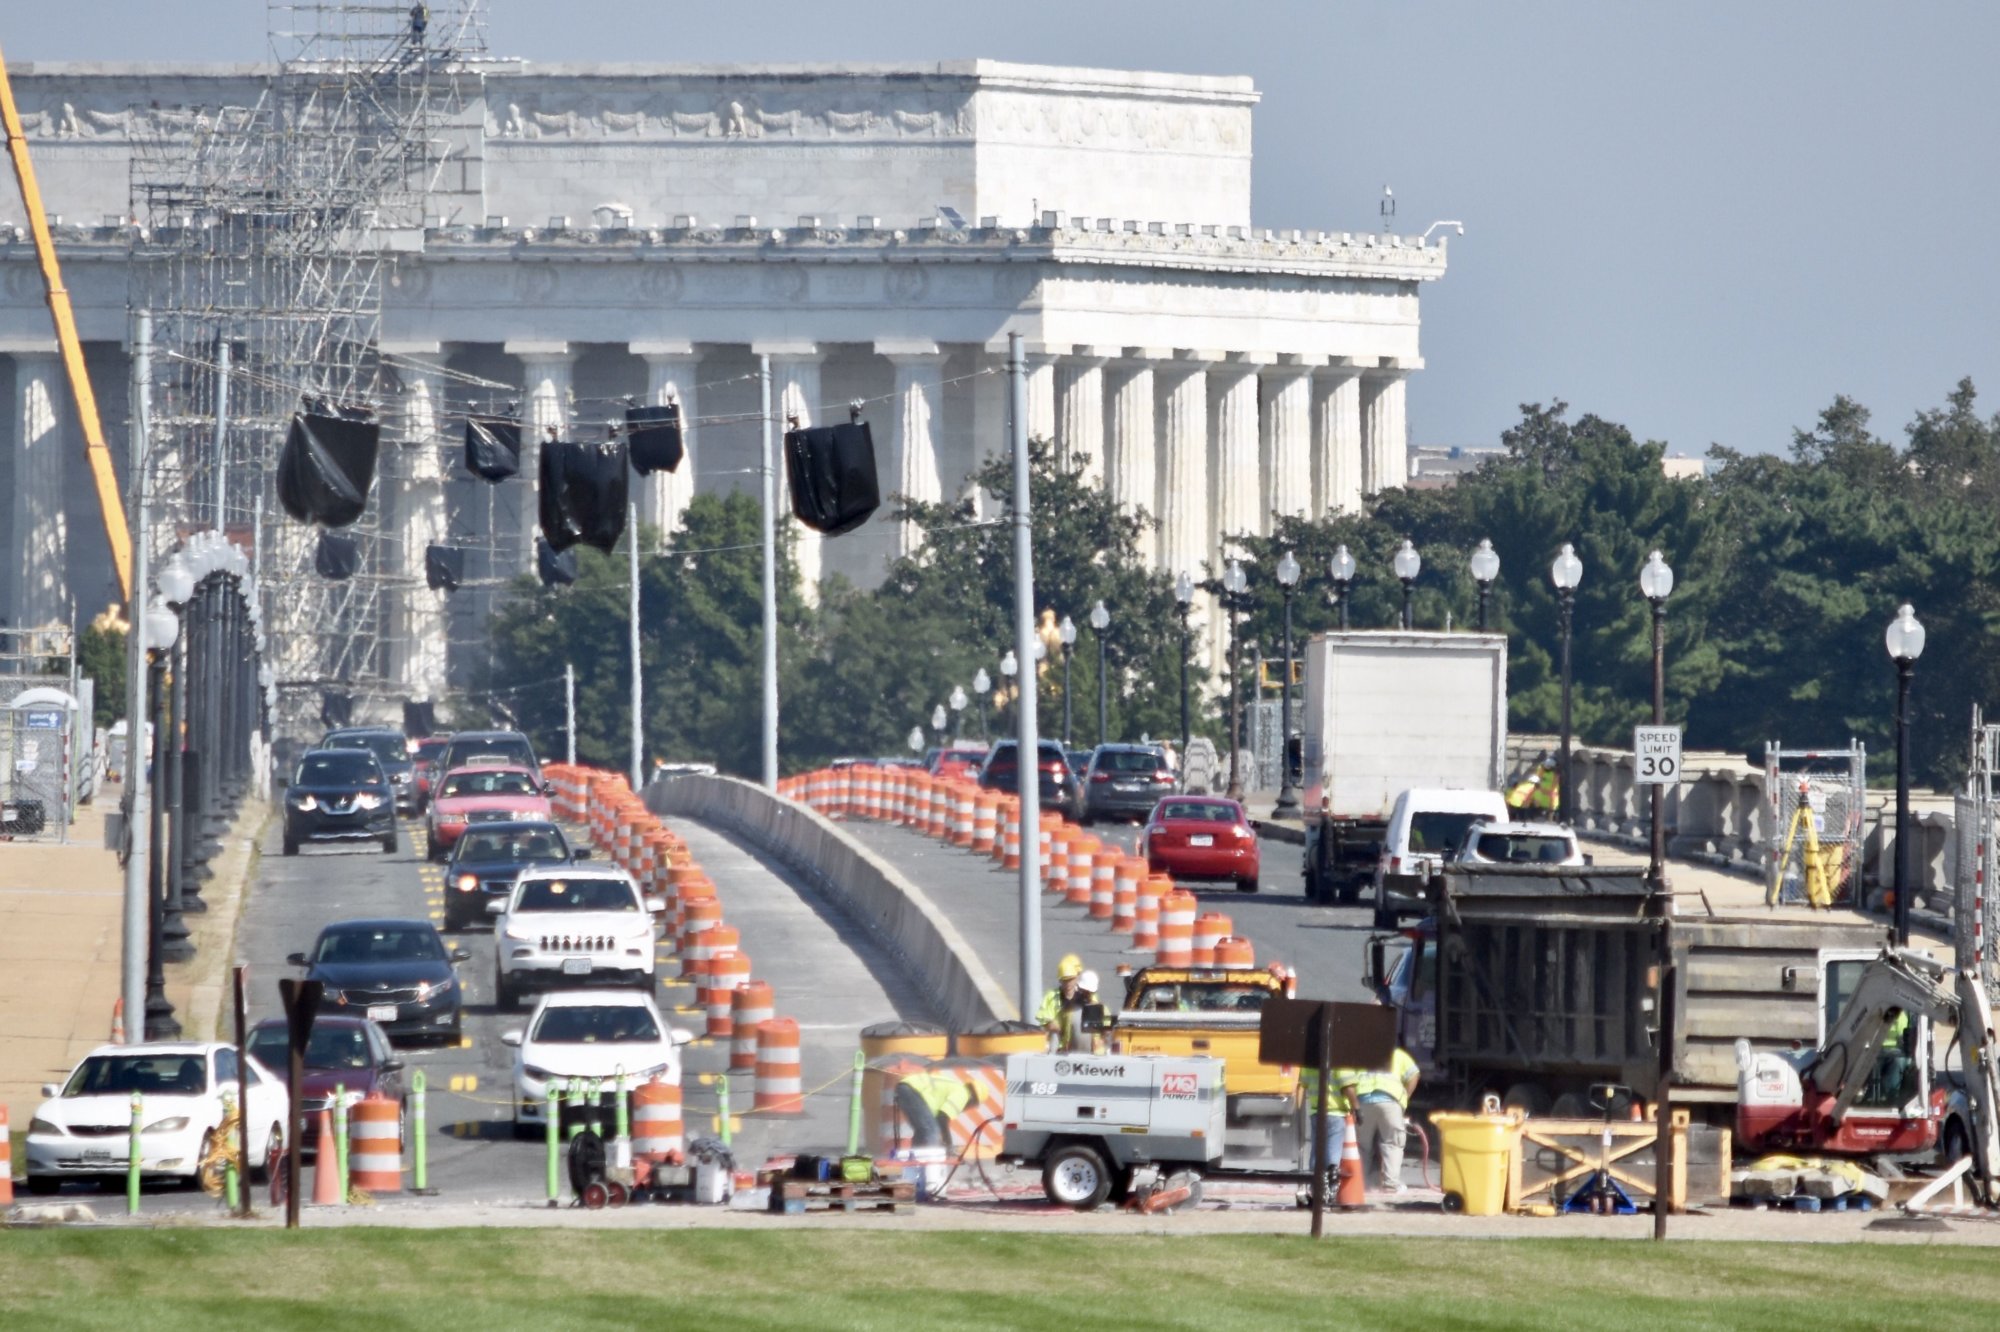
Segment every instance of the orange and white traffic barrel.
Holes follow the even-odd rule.
[[[999,802],[995,796],[982,792],[974,795],[973,812],[973,830],[970,848],[975,854],[992,855],[998,831],[998,814]]]
[[[706,1036],[727,1039],[732,1035],[734,994],[737,986],[751,979],[751,962],[748,955],[735,948],[717,948],[708,961],[708,972],[702,984],[701,1000],[706,1010]]]
[[[1249,969],[1255,966],[1254,946],[1250,940],[1241,936],[1227,935],[1217,941],[1215,948],[1215,964],[1218,968],[1233,969]]]
[[[972,787],[962,782],[951,782],[947,788],[951,812],[949,839],[952,846],[964,848],[973,846],[975,834],[975,802]]]
[[[1110,921],[1113,917],[1119,868],[1125,860],[1123,853],[1115,849],[1102,849],[1091,855],[1091,884],[1088,915],[1091,919]]]
[[[1093,836],[1079,835],[1070,843],[1067,873],[1064,888],[1064,899],[1067,904],[1088,905],[1091,899],[1095,856],[1102,846],[1100,840]]]
[[[349,1113],[349,1179],[351,1186],[375,1195],[400,1192],[402,1188],[402,1166],[398,1102],[378,1093],[373,1093],[353,1105]]]
[[[803,1083],[798,1024],[791,1018],[774,1017],[762,1023],[759,1030],[755,1075],[753,1109],[768,1114],[802,1114]]]
[[[684,1146],[684,1128],[681,1087],[655,1078],[634,1088],[631,1103],[632,1148],[636,1158],[658,1162],[679,1156]]]
[[[1141,949],[1156,949],[1159,943],[1162,903],[1166,890],[1161,884],[1149,877],[1139,881],[1133,931],[1133,947]]]
[[[1176,888],[1162,899],[1161,912],[1160,939],[1156,951],[1156,961],[1160,966],[1192,966],[1194,925],[1199,903],[1194,894]]]
[[[1016,869],[1020,866],[1022,849],[1020,825],[1018,819],[1018,805],[1016,805],[1014,816],[1005,818],[1001,826],[998,840],[1000,845],[1000,861],[1004,869]]]
[[[1145,863],[1130,856],[1120,855],[1114,868],[1113,907],[1110,925],[1114,932],[1131,935],[1135,930],[1139,885],[1145,873]]]
[[[685,980],[700,976],[711,949],[706,936],[722,925],[720,904],[711,896],[699,895],[687,900],[685,905],[686,917],[677,940],[676,950],[680,961],[679,976]]]
[[[718,921],[712,927],[693,936],[688,947],[682,951],[682,976],[697,986],[697,1002],[705,1002],[705,990],[713,959],[725,952],[735,951],[740,945],[740,932],[734,927]]]
[[[0,1103],[0,1203],[9,1204],[13,1202],[12,1168],[11,1157],[11,1142],[7,1107]]]
[[[1227,915],[1211,912],[1198,914],[1194,922],[1191,946],[1192,950],[1192,965],[1205,967],[1216,965],[1216,943],[1233,931],[1233,923]]]
[[[751,979],[738,984],[731,996],[731,1044],[729,1066],[732,1070],[754,1070],[757,1062],[758,1027],[775,1015],[773,989],[767,982]]]

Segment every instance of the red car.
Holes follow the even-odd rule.
[[[930,763],[930,772],[934,777],[976,780],[986,755],[985,747],[953,747],[938,751]]]
[[[440,775],[435,769],[450,741],[450,736],[435,736],[413,741],[411,752],[417,796],[417,813],[421,814],[427,809],[433,788]]]
[[[1231,880],[1240,892],[1258,891],[1261,859],[1258,840],[1242,806],[1236,801],[1210,796],[1171,796],[1159,801],[1142,832],[1140,847],[1151,871],[1166,873],[1176,880]]]
[[[547,822],[553,818],[550,801],[533,773],[524,768],[497,765],[460,768],[446,774],[433,793],[428,820],[428,855],[433,862],[445,860],[450,849],[470,824],[524,820]]]
[[[323,1013],[315,1016],[304,1057],[303,1108],[309,1116],[330,1107],[337,1087],[351,1100],[378,1093],[402,1105],[404,1098],[404,1064],[380,1026],[363,1018]],[[248,1051],[283,1083],[289,1084],[289,1049],[286,1020],[272,1017],[254,1024],[247,1036]],[[309,1156],[317,1149],[309,1121],[305,1151]]]

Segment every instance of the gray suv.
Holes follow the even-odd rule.
[[[1142,821],[1150,815],[1161,797],[1175,792],[1175,777],[1160,746],[1130,744],[1109,744],[1097,747],[1081,777],[1081,822],[1088,824],[1100,818],[1130,818]]]

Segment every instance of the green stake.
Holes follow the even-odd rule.
[[[560,1102],[563,1086],[561,1079],[552,1079],[545,1086],[545,1113],[547,1156],[546,1171],[547,1205],[552,1208],[558,1206],[560,1193],[559,1160],[561,1150],[560,1135]]]
[[[410,1122],[412,1139],[413,1177],[414,1193],[423,1194],[429,1193],[427,1182],[426,1075],[420,1068],[413,1073],[410,1094]]]
[[[132,1094],[127,1187],[129,1215],[137,1215],[140,1210],[142,1155],[143,1096],[136,1091]]]

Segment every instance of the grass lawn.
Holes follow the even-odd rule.
[[[302,1234],[217,1230],[93,1231],[19,1230],[0,1234],[0,1324],[19,1328],[270,1329],[364,1326],[370,1329],[651,1328],[937,1328],[1186,1328],[1209,1332],[1345,1324],[1369,1328],[1711,1328],[1989,1328],[2000,1313],[2000,1256],[1987,1249],[1876,1245],[1756,1244],[1352,1238],[1320,1242],[1288,1237],[1035,1237],[972,1232],[842,1234],[832,1225],[825,1232],[330,1229]]]

